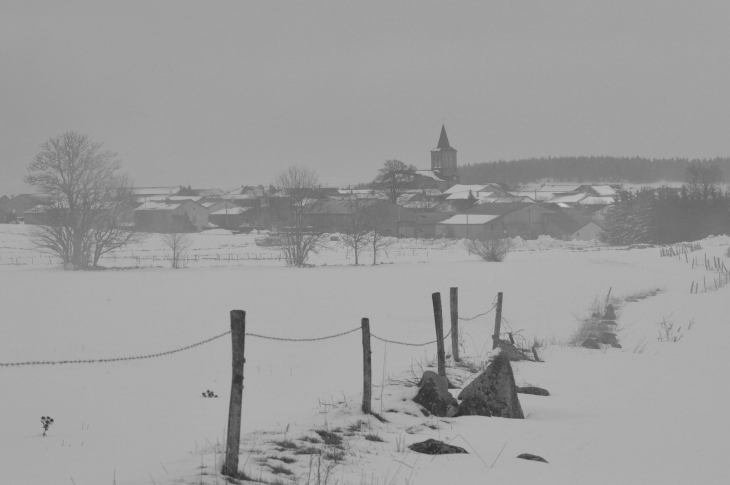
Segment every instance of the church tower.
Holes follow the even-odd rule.
[[[457,150],[450,146],[444,124],[442,127],[437,147],[431,150],[431,170],[439,174],[442,178],[447,179],[458,180],[457,157]]]

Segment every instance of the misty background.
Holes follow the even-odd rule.
[[[243,184],[266,184],[291,163],[315,168],[324,184],[343,185],[370,181],[386,159],[398,159],[425,169],[430,167],[429,150],[436,145],[441,124],[445,122],[451,144],[459,150],[459,165],[515,158],[578,155],[706,158],[730,155],[730,35],[728,2],[631,1],[327,2],[277,2],[101,1],[29,2],[5,0],[0,7],[0,195],[31,191],[21,180],[42,142],[67,130],[78,130],[117,152],[138,186],[191,184],[196,187],[234,187]]]

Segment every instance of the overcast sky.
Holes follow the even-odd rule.
[[[730,155],[730,2],[672,1],[474,1],[353,2],[201,1],[34,2],[2,0],[0,10],[0,195],[28,191],[21,179],[41,143],[70,129],[83,132],[117,152],[138,186],[190,184],[195,187],[230,187],[271,182],[279,171],[294,163],[316,169],[322,181],[333,185],[370,181],[386,159],[398,159],[425,169],[430,165],[429,150],[435,147],[443,121],[461,164],[534,156],[603,154],[654,157],[709,157]]]

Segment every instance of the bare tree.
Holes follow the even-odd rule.
[[[93,142],[85,135],[74,132],[67,132],[40,145],[42,150],[29,165],[24,181],[50,197],[49,201],[43,211],[43,224],[31,229],[31,237],[38,247],[54,253],[70,268],[83,268],[98,264],[99,257],[137,240],[139,236],[122,224],[125,216],[131,209],[130,203],[134,196],[132,183],[127,177],[114,174],[122,166],[115,153],[102,150],[102,144]]]
[[[714,163],[708,164],[697,161],[689,163],[685,171],[685,181],[689,188],[690,194],[703,200],[707,201],[711,196],[721,192],[720,185],[723,178],[722,170]]]
[[[469,254],[476,254],[486,261],[491,262],[502,262],[513,247],[513,243],[511,239],[507,238],[487,238],[483,239],[468,239],[463,242]]]
[[[371,207],[375,201],[368,199],[353,198],[347,201],[348,210],[352,213],[352,217],[338,227],[338,230],[341,234],[342,244],[348,248],[353,250],[355,258],[355,265],[359,265],[359,255],[362,250],[370,244],[372,235],[371,221],[367,209]]]
[[[318,176],[314,170],[298,166],[291,166],[276,176],[275,185],[278,190],[284,192],[288,199],[288,204],[284,214],[285,224],[283,243],[281,249],[288,265],[301,267],[305,265],[310,253],[315,252],[321,247],[324,235],[316,233],[313,227],[307,226],[307,215],[312,213],[319,203],[318,195],[316,191],[319,185]]]
[[[186,257],[187,251],[192,244],[193,240],[189,233],[173,232],[171,233],[166,233],[161,235],[162,242],[172,253],[170,261],[172,269],[177,269],[181,267],[182,263]]]
[[[376,204],[369,207],[364,210],[365,215],[370,234],[369,239],[369,244],[373,252],[373,265],[377,265],[377,257],[378,251],[390,245],[391,240],[386,230],[387,225],[391,222],[391,215],[385,204]]]
[[[383,196],[395,204],[398,203],[399,197],[411,189],[415,188],[416,168],[414,165],[408,165],[401,161],[397,160],[387,160],[379,171],[374,181],[374,185]]]

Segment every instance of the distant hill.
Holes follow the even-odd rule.
[[[726,177],[730,177],[730,158],[701,159],[695,160],[677,158],[673,159],[651,159],[635,157],[590,156],[592,157],[559,157],[537,158],[469,164],[459,166],[460,184],[481,184],[495,182],[504,182],[510,184],[529,183],[544,179],[559,182],[610,182],[650,183],[662,180],[673,181],[684,181],[685,170],[689,163],[695,161],[718,165]]]

